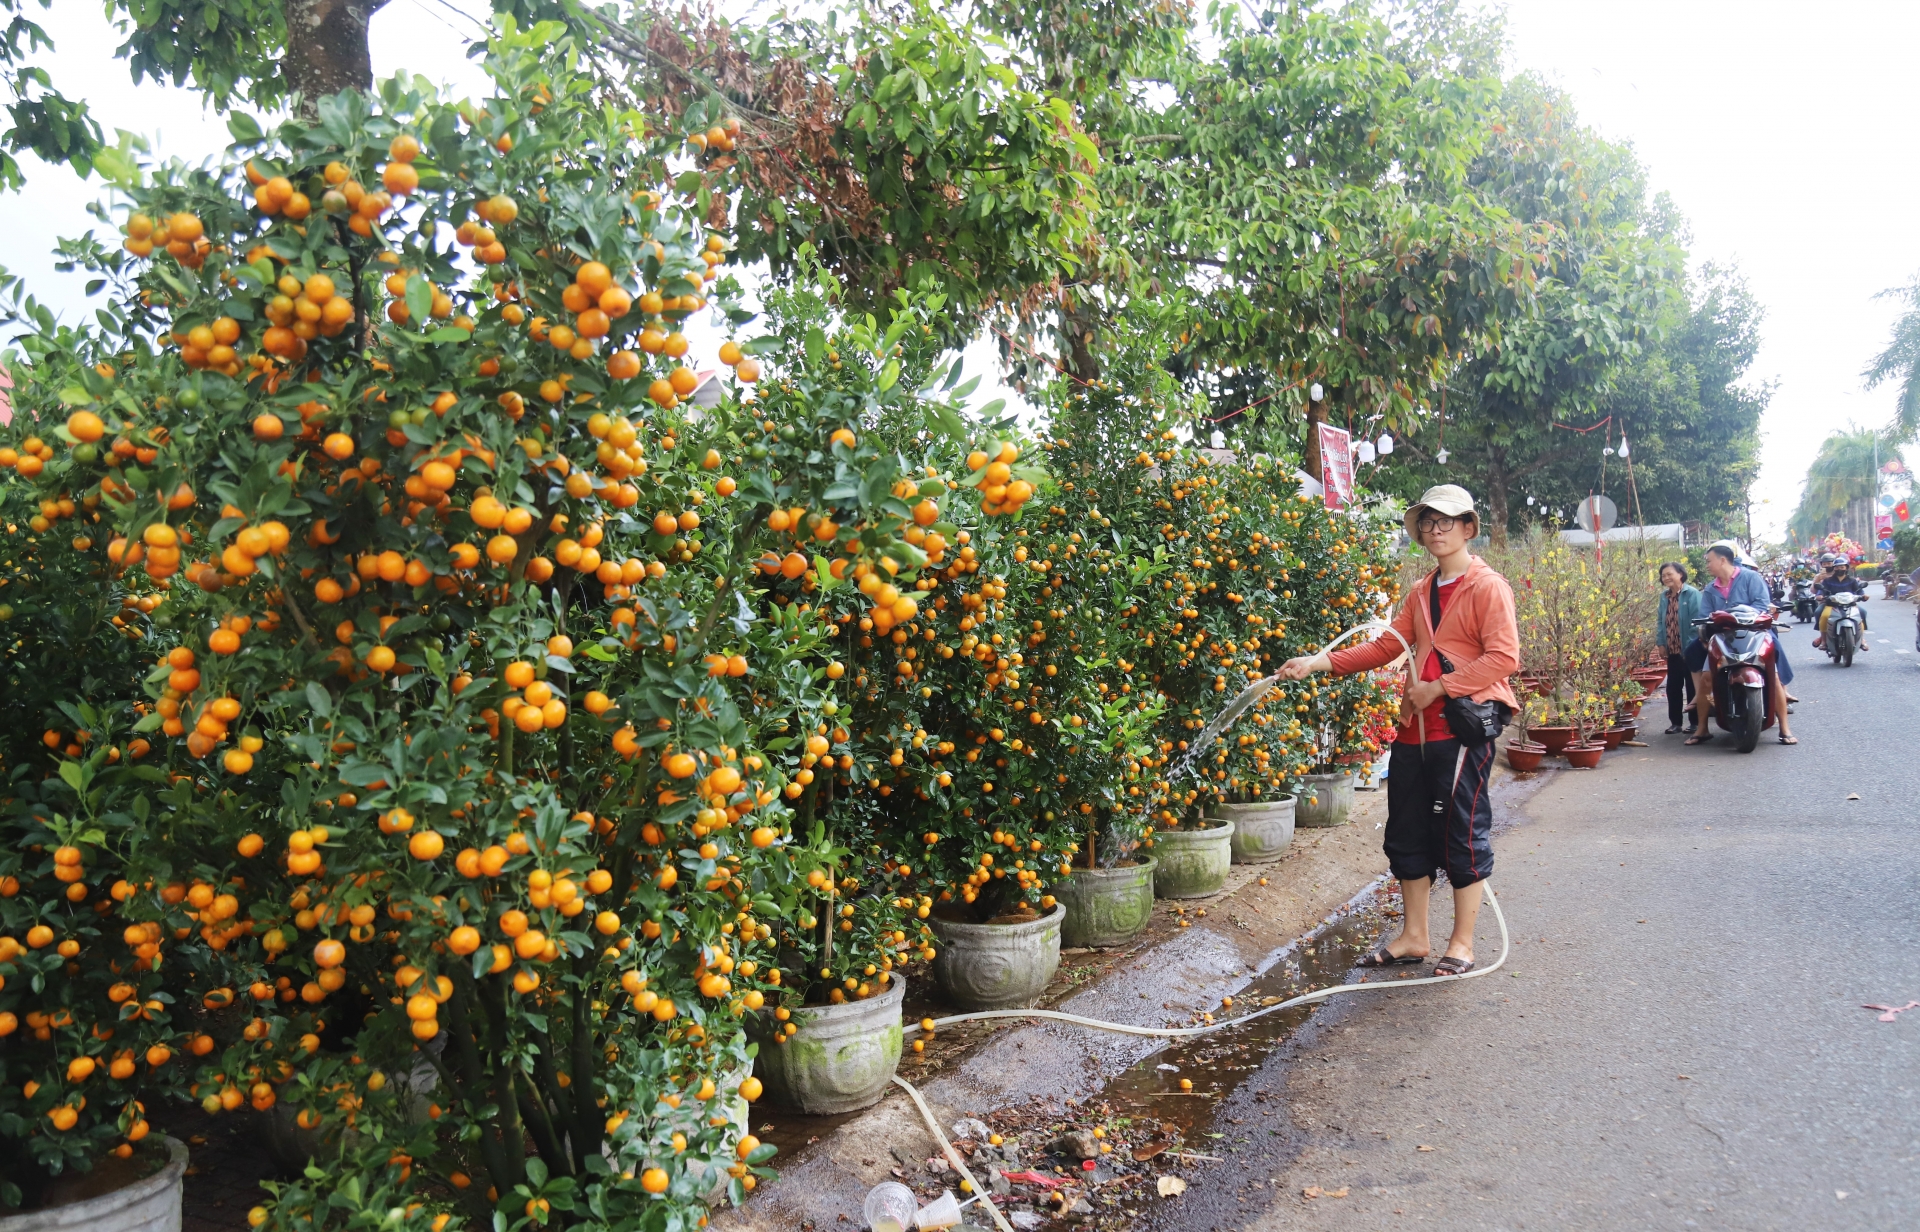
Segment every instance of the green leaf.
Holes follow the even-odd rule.
[[[826,337],[823,331],[817,327],[809,327],[806,332],[804,342],[806,358],[810,365],[824,364],[827,347]]]
[[[425,341],[432,343],[462,343],[470,341],[473,335],[471,331],[455,326],[443,326],[425,335]]]
[[[433,288],[425,278],[416,273],[409,276],[407,280],[404,298],[411,317],[411,321],[417,326],[430,321],[433,302]]]
[[[898,359],[890,359],[879,375],[876,382],[878,388],[882,393],[891,390],[897,382],[900,374],[900,365]]]

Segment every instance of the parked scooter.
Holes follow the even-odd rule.
[[[1828,619],[1825,648],[1831,660],[1844,667],[1851,667],[1854,654],[1861,644],[1863,629],[1858,607],[1861,597],[1851,592],[1838,592],[1827,597],[1826,602],[1833,608]]]
[[[1708,667],[1713,693],[1713,713],[1720,728],[1735,735],[1740,753],[1750,753],[1757,746],[1761,732],[1776,723],[1771,683],[1775,670],[1776,649],[1772,632],[1774,616],[1744,605],[1716,612],[1697,623],[1708,652]]]

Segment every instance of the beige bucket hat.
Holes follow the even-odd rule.
[[[1431,487],[1406,512],[1403,520],[1408,536],[1417,543],[1419,539],[1417,524],[1420,513],[1428,510],[1443,516],[1459,517],[1472,514],[1478,520],[1473,499],[1465,489],[1457,485],[1445,484]]]

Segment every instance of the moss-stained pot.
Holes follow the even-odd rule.
[[[1058,968],[1065,908],[1058,904],[1034,921],[1004,924],[972,924],[933,917],[931,924],[940,943],[932,967],[943,994],[959,1008],[969,1011],[1029,1007],[1040,996]]]
[[[1351,773],[1302,775],[1296,788],[1296,825],[1309,828],[1326,828],[1346,824],[1353,804],[1354,786]]]
[[[1268,863],[1280,859],[1290,845],[1296,824],[1296,798],[1286,797],[1278,800],[1239,804],[1218,804],[1211,807],[1211,815],[1233,823],[1234,831],[1231,841],[1231,859],[1234,864]]]
[[[1156,831],[1153,836],[1153,853],[1157,863],[1154,875],[1154,890],[1157,898],[1179,899],[1209,896],[1223,890],[1231,859],[1231,845],[1236,826],[1229,821],[1203,830],[1178,830]]]
[[[1129,865],[1094,869],[1074,868],[1067,879],[1054,885],[1054,892],[1065,910],[1061,931],[1061,942],[1070,947],[1110,946],[1122,944],[1138,934],[1150,920],[1154,900],[1153,877],[1156,860],[1148,858]]]
[[[0,1232],[153,1232],[178,1232],[182,1225],[183,1178],[189,1157],[185,1145],[170,1137],[163,1140],[168,1153],[168,1161],[152,1174],[110,1192],[55,1206],[0,1217]]]
[[[835,1114],[869,1107],[882,1097],[895,1073],[902,1052],[903,1034],[900,1010],[906,981],[895,973],[885,992],[861,1001],[793,1010],[791,1019],[800,1029],[783,1044],[773,1042],[770,1015],[756,1020],[749,1028],[759,1044],[755,1070],[763,1083],[765,1098],[776,1105],[815,1115]]]

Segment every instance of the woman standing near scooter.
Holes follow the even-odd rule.
[[[1430,954],[1429,897],[1436,871],[1444,869],[1453,888],[1454,924],[1444,957],[1434,966],[1435,975],[1460,975],[1474,969],[1473,936],[1484,881],[1493,869],[1488,781],[1494,760],[1494,740],[1517,704],[1507,680],[1519,667],[1519,640],[1512,592],[1506,580],[1467,549],[1479,526],[1471,495],[1456,485],[1431,487],[1405,515],[1407,532],[1435,558],[1436,570],[1412,586],[1392,625],[1413,651],[1396,740],[1390,752],[1385,853],[1402,890],[1405,909],[1401,932],[1356,964],[1371,967],[1420,963]],[[1402,641],[1389,635],[1359,646],[1291,659],[1280,669],[1282,678],[1296,681],[1321,670],[1346,675],[1386,666],[1402,653]]]

